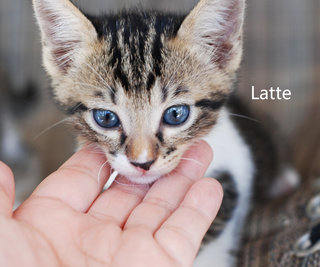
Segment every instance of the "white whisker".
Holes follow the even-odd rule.
[[[205,165],[201,162],[191,158],[183,158],[182,156],[181,160],[184,160],[193,162],[199,164],[200,166],[204,166]]]
[[[255,122],[260,123],[259,121],[255,119],[244,115],[231,113],[229,111],[229,115],[242,118],[250,120]]]
[[[139,185],[136,184],[128,184],[122,183],[116,180],[114,180],[114,182],[120,185],[130,187],[135,187]]]
[[[48,127],[42,131],[37,135],[35,136],[33,140],[34,140],[34,141],[47,132],[57,126],[69,120],[69,118],[65,118],[65,119],[59,121]]]
[[[109,162],[107,159],[102,165],[99,170],[98,175],[98,184],[100,184],[100,180],[101,176],[100,178],[102,171],[102,170],[107,163],[109,163]]]

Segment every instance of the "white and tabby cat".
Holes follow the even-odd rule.
[[[242,52],[242,30],[244,15],[244,0],[201,0],[187,16],[135,10],[94,17],[82,14],[69,0],[33,0],[35,11],[42,34],[44,66],[52,79],[53,93],[57,102],[70,114],[70,118],[78,131],[80,142],[94,142],[104,151],[112,167],[124,176],[136,183],[151,183],[174,169],[178,164],[184,152],[194,141],[203,138],[210,144],[214,151],[215,158],[208,170],[207,175],[220,179],[225,188],[225,199],[219,216],[208,234],[207,243],[202,249],[196,261],[199,266],[233,266],[236,259],[229,253],[237,249],[240,238],[240,232],[249,208],[249,202],[256,166],[250,147],[247,143],[248,138],[242,138],[236,124],[231,120],[226,102],[231,94],[236,71],[240,64]]]

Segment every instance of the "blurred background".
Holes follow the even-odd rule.
[[[247,0],[244,53],[242,67],[239,72],[238,93],[246,104],[256,113],[262,112],[275,121],[284,138],[281,142],[288,144],[291,159],[303,176],[319,175],[320,161],[320,13],[320,0]],[[59,123],[64,117],[50,99],[50,82],[41,66],[41,48],[38,28],[33,13],[31,0],[0,0],[0,159],[13,168],[16,179],[18,201],[23,200],[40,180],[54,170],[74,152],[75,144],[71,132],[65,124]],[[181,12],[187,12],[198,2],[194,0],[76,0],[72,1],[85,12],[97,14],[102,10],[107,11],[133,6]],[[271,87],[291,90],[292,98],[288,101],[251,101],[251,85],[258,89],[267,89]]]

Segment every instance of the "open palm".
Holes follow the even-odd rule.
[[[13,213],[12,206],[14,195],[14,184],[11,172],[4,164],[0,163],[0,266],[140,266],[191,266],[198,250],[203,236],[216,215],[222,199],[222,191],[220,185],[213,179],[201,178],[212,158],[210,149],[206,143],[200,142],[189,150],[184,157],[196,160],[183,161],[173,173],[150,186],[124,185],[115,183],[109,190],[100,193],[110,171],[106,166],[98,183],[98,171],[105,160],[104,156],[88,146],[75,154],[58,170],[43,181],[28,199]]]

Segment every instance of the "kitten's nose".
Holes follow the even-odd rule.
[[[144,163],[130,162],[133,166],[138,167],[147,171],[149,170],[151,166],[155,161],[156,160],[151,160],[153,161],[149,161]]]

